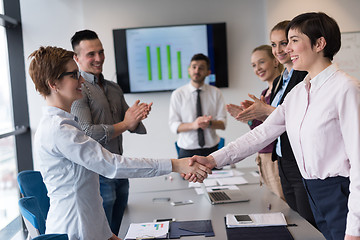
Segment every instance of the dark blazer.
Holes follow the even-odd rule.
[[[285,132],[280,136],[281,146],[282,158],[283,158],[287,161],[296,161],[286,132]],[[289,82],[281,99],[280,100],[280,104],[283,102],[286,96],[290,91],[295,86],[304,79],[307,74],[307,72],[303,71],[298,71],[294,70],[294,71]],[[279,90],[280,89],[278,85],[281,85],[282,80],[282,76],[281,78],[276,78],[273,83],[273,87],[272,90],[270,97],[270,101],[271,103]],[[272,160],[275,161],[277,160],[276,148],[276,144],[275,143],[274,148],[274,149],[272,153]],[[278,82],[281,81],[280,83]]]

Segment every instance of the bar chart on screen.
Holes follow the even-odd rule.
[[[165,77],[169,80],[173,79],[173,68],[176,68],[174,73],[176,74],[174,77],[180,80],[183,78],[182,69],[183,71],[182,62],[182,58],[181,49],[176,50],[175,55],[176,53],[176,59],[172,59],[172,55],[175,53],[172,53],[172,48],[170,44],[167,44],[165,47],[166,51],[165,55],[166,59],[165,62],[167,74]],[[152,61],[151,46],[149,45],[147,46],[146,47],[146,56],[147,74],[147,78],[148,82],[153,80],[153,75],[152,66],[155,64]],[[161,52],[162,51],[161,46],[157,46],[155,47],[156,51],[156,61],[155,63],[157,67],[157,79],[159,80],[163,80],[163,75],[162,66],[163,66]],[[171,65],[175,64],[175,66],[174,67]],[[174,60],[176,61],[174,64]]]
[[[127,34],[127,42],[128,46],[127,51],[129,62],[129,69],[130,87],[135,91],[140,91],[145,88],[148,89],[174,89],[187,83],[190,79],[188,73],[188,67],[192,56],[197,53],[208,54],[208,47],[207,30],[205,24],[198,26],[166,27],[153,29],[151,28],[139,31],[138,29],[129,30]]]

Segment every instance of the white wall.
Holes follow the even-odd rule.
[[[104,76],[108,79],[115,81],[115,65],[112,30],[118,28],[163,25],[215,22],[227,22],[229,87],[221,90],[227,103],[237,103],[247,97],[247,93],[255,93],[257,96],[266,85],[258,80],[253,73],[249,62],[251,51],[254,47],[268,42],[268,34],[271,27],[281,20],[293,18],[297,14],[308,11],[323,11],[334,17],[338,22],[342,31],[359,31],[360,25],[358,10],[360,6],[360,1],[356,0],[305,0],[301,1],[295,0],[161,0],[59,0],[55,1],[41,0],[20,0],[23,26],[25,59],[27,69],[29,62],[26,57],[41,45],[54,45],[71,49],[70,38],[76,31],[86,28],[92,29],[98,33],[105,49],[106,58],[104,68]],[[130,105],[137,99],[147,102],[154,102],[154,107],[148,119],[144,121],[149,133],[143,136],[128,133],[124,133],[124,155],[128,156],[169,158],[176,156],[174,145],[176,136],[170,132],[167,121],[168,117],[168,106],[171,93],[126,94],[125,98]],[[28,75],[26,81],[28,94],[31,129],[35,132],[41,115],[41,106],[45,104],[43,100],[35,91],[31,80]],[[239,136],[248,131],[248,127],[244,124],[238,122],[229,117],[227,129],[217,133],[225,138],[227,142],[234,140]],[[254,166],[254,161],[252,156],[241,163],[242,166]]]
[[[131,1],[121,0],[112,0],[102,1],[88,0],[84,1],[76,0],[49,1],[45,0],[21,0],[21,8],[23,25],[25,57],[41,45],[55,45],[70,49],[70,38],[75,31],[86,28],[95,30],[101,39],[105,49],[106,58],[104,68],[104,74],[107,79],[115,80],[115,63],[112,33],[112,29],[128,27],[215,22],[226,22],[228,36],[229,88],[222,89],[226,102],[237,103],[246,97],[248,92],[258,93],[267,86],[260,82],[253,73],[249,62],[251,50],[266,41],[264,9],[264,0],[250,0],[246,1],[228,0],[221,1],[213,0],[135,0]],[[144,136],[126,133],[124,135],[124,155],[168,158],[176,156],[174,145],[177,136],[170,132],[167,122],[170,93],[129,94],[125,96],[130,105],[137,99],[147,102],[154,102],[153,109],[148,119],[144,121],[149,133]],[[43,99],[35,92],[31,79],[27,76],[31,130],[35,132],[41,115],[41,106],[45,104]],[[247,126],[229,118],[227,130],[218,132],[222,136],[229,142],[248,130]],[[254,165],[252,158],[244,161],[245,165]],[[26,68],[29,62],[26,58]]]
[[[335,19],[339,25],[341,32],[360,31],[360,16],[359,12],[360,6],[360,1],[356,0],[316,0],[318,1],[310,0],[304,0],[300,1],[296,0],[268,0],[267,3],[267,20],[266,18],[267,26],[267,32],[278,22],[286,19],[291,20],[295,16],[302,13],[307,12],[324,12]]]

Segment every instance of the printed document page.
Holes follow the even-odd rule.
[[[131,223],[126,236],[125,235],[125,240],[129,239],[140,239],[161,238],[167,238],[167,235],[169,231],[169,221],[164,221],[166,222],[146,223]]]

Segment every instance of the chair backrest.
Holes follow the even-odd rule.
[[[49,210],[50,202],[49,198],[47,195],[47,190],[40,172],[39,171],[27,170],[26,170],[19,173],[17,178],[21,194],[25,197],[29,197],[33,196],[36,197],[43,215],[45,219],[47,218],[47,214]]]
[[[19,199],[19,203],[18,201],[20,212],[22,215],[26,226],[28,230],[31,237],[32,238],[33,238],[40,235],[45,233],[45,219],[41,212],[39,204],[36,198],[36,197],[31,196],[33,197],[26,197]]]
[[[220,148],[224,147],[225,143],[225,139],[221,137],[220,136],[220,140],[218,144],[218,149],[222,149]]]
[[[175,142],[175,146],[178,156],[179,156],[180,149],[177,143],[178,142]]]
[[[69,239],[67,234],[44,234],[46,235],[41,235],[37,237],[33,238],[33,240],[67,240]]]

